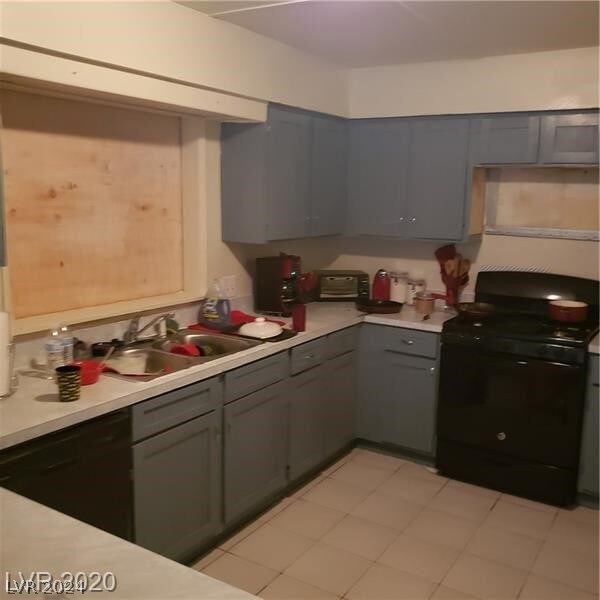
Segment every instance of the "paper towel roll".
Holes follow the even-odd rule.
[[[10,328],[10,317],[8,312],[0,312],[0,397],[9,394],[11,390],[12,368],[10,357],[9,345],[11,341]]]

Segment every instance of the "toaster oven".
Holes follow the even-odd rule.
[[[355,270],[320,270],[315,272],[315,300],[320,301],[352,301],[362,298],[368,299],[370,290],[369,281],[369,277],[366,272]]]

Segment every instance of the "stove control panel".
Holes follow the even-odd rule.
[[[442,344],[456,344],[464,346],[478,347],[490,351],[543,360],[571,364],[584,364],[586,356],[586,349],[547,343],[479,335],[468,333],[447,332],[442,334],[441,340]]]

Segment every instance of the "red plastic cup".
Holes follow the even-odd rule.
[[[296,304],[291,307],[292,317],[292,327],[294,331],[299,332],[305,331],[306,321],[306,306],[303,304]]]

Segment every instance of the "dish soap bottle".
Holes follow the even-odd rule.
[[[220,288],[218,281],[215,279],[207,292],[207,296],[202,305],[200,319],[203,325],[213,329],[224,329],[230,325],[230,302]]]

